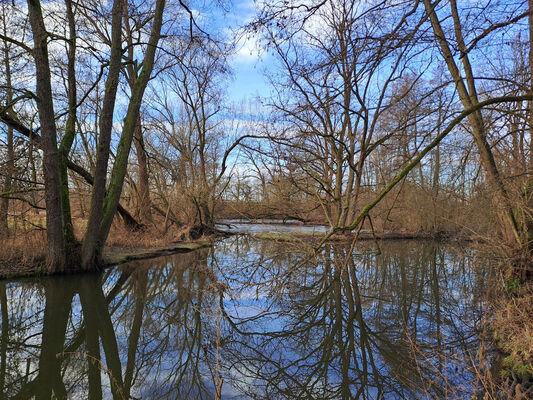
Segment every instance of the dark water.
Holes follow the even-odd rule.
[[[380,255],[374,244],[359,245],[352,253],[346,245],[327,246],[317,259],[302,262],[304,245],[259,241],[242,236],[224,240],[211,249],[135,263],[108,270],[105,274],[0,283],[1,316],[0,381],[3,398],[138,399],[215,399],[218,386],[223,399],[322,399],[469,398],[476,384],[473,369],[477,363],[488,273],[470,250],[427,242],[405,241],[382,243]]]

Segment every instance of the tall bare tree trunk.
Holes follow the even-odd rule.
[[[142,126],[142,120],[139,114],[134,131],[134,142],[137,158],[138,165],[137,176],[137,186],[138,206],[139,216],[142,223],[147,224],[152,223],[152,216],[151,209],[152,205],[150,196],[149,183],[148,162],[144,142]],[[135,48],[133,42],[133,33],[130,26],[127,4],[124,4],[124,25],[127,35],[126,39],[128,43],[128,57],[130,61],[127,66],[128,81],[131,89],[133,90],[137,76],[136,69],[134,63],[134,52]]]
[[[134,130],[138,120],[142,99],[153,69],[157,47],[160,37],[165,0],[157,0],[154,15],[151,31],[140,73],[136,79],[132,90],[127,112],[124,121],[121,137],[119,142],[107,192],[103,186],[105,199],[101,210],[96,210],[101,218],[93,223],[98,224],[98,232],[86,237],[89,241],[83,243],[82,256],[82,269],[89,269],[97,267],[101,264],[103,247],[108,235],[118,206],[127,169],[129,155],[134,134]],[[121,19],[116,26],[121,27]],[[120,10],[122,15],[123,5]]]
[[[59,161],[54,110],[47,43],[48,35],[44,24],[40,0],[27,0],[29,16],[34,42],[34,49],[33,53],[36,69],[36,91],[39,117],[42,135],[43,163],[45,187],[47,242],[48,251],[47,262],[51,273],[64,271],[66,263],[65,241],[63,234],[63,221],[61,191],[61,180],[59,170]]]
[[[76,54],[76,32],[75,21],[72,4],[72,0],[65,0],[66,11],[69,33],[67,73],[68,97],[68,116],[64,134],[59,147],[59,154],[61,185],[61,190],[63,225],[66,248],[68,253],[73,253],[74,249],[78,247],[74,234],[71,214],[69,184],[67,164],[70,151],[76,135],[76,130],[77,86],[75,70]]]
[[[142,129],[141,118],[139,117],[134,133],[134,142],[136,151],[138,166],[137,186],[138,190],[138,203],[140,219],[142,223],[147,224],[152,222],[152,217],[151,208],[152,204],[150,196],[148,162]]]
[[[6,166],[5,171],[5,175],[3,187],[1,190],[7,196],[0,198],[0,237],[4,237],[8,235],[9,229],[8,222],[9,200],[7,194],[12,190],[12,179],[15,170],[14,159],[15,157],[14,152],[13,131],[13,127],[8,127],[7,134],[7,156],[5,162]],[[7,112],[10,116],[12,113],[11,103],[13,99],[11,75],[11,67],[9,59],[9,43],[4,39],[4,61],[6,81],[6,92]],[[4,36],[7,36],[6,21],[4,17],[4,23],[3,30]]]

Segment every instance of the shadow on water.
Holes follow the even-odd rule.
[[[108,270],[105,274],[0,282],[1,333],[0,348],[0,374],[1,398],[176,399],[221,398],[289,399],[468,398],[476,389],[475,359],[480,346],[488,269],[480,268],[473,251],[427,242],[408,241],[383,243],[380,251],[368,243],[353,250],[341,245],[327,246],[317,258],[302,264],[302,245],[271,242],[236,236],[217,244],[214,249],[144,261]]]

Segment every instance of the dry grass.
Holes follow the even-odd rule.
[[[161,231],[154,226],[147,226],[144,230],[136,232],[132,232],[126,228],[120,223],[115,223],[112,227],[105,246],[106,250],[162,247],[168,244],[192,240],[199,240],[208,238],[212,232],[206,232],[202,228],[195,226],[191,227],[173,228]]]
[[[20,229],[13,229],[8,237],[0,240],[0,277],[7,277],[33,275],[44,266],[47,252],[46,243],[46,231],[37,229],[24,230]],[[204,238],[210,234],[195,227],[177,229],[172,227],[163,231],[159,230],[156,225],[148,227],[142,231],[136,232],[129,231],[121,222],[113,223],[104,251],[109,253],[140,249],[161,248],[173,243]],[[75,219],[73,223],[76,238],[81,241],[86,228],[86,219]]]
[[[172,237],[168,234],[163,234],[153,228],[149,227],[142,231],[136,232],[132,232],[120,224],[114,224],[109,234],[106,244],[106,249],[119,248],[129,249],[143,247],[150,247],[159,246],[165,243],[172,241]]]
[[[24,275],[28,273],[35,273],[35,266],[43,265],[46,257],[46,233],[42,230],[33,230],[26,232],[20,232],[15,236],[1,239],[2,243],[0,247],[0,276],[5,277],[15,275]]]

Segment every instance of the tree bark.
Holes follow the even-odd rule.
[[[141,118],[139,114],[134,131],[134,142],[137,158],[138,165],[137,176],[137,193],[138,199],[137,203],[140,219],[144,224],[148,224],[152,223],[151,202],[149,187],[149,181],[148,162],[145,150]],[[136,69],[133,62],[134,56],[133,33],[130,26],[128,17],[127,4],[125,4],[124,23],[127,34],[128,48],[128,57],[130,62],[127,67],[128,80],[131,90],[133,90],[137,76]]]
[[[67,162],[72,145],[76,135],[75,127],[76,123],[77,98],[75,66],[76,48],[76,31],[74,15],[72,5],[72,0],[65,0],[66,11],[69,33],[67,72],[68,100],[68,116],[64,134],[59,149],[59,157],[61,184],[61,192],[63,224],[65,241],[67,252],[71,253],[73,249],[77,247],[77,242],[74,235],[71,213],[69,190],[69,184]]]
[[[36,90],[38,111],[42,134],[43,164],[45,187],[47,242],[48,251],[47,262],[49,273],[64,272],[66,264],[65,242],[63,234],[63,219],[61,193],[61,180],[59,170],[59,159],[58,154],[54,107],[53,103],[47,41],[48,35],[45,28],[41,7],[39,0],[27,0],[29,16],[34,42],[34,49],[33,53],[36,69]]]
[[[100,132],[97,150],[93,190],[91,205],[88,223],[82,246],[81,266],[85,270],[92,270],[97,269],[100,257],[99,252],[104,245],[101,241],[106,239],[99,235],[100,226],[103,216],[103,207],[106,194],[106,189],[108,162],[110,153],[111,137],[113,125],[113,117],[120,74],[122,53],[122,43],[121,32],[123,9],[123,0],[114,0],[112,11],[111,34],[111,46],[109,68],[99,125]]]
[[[147,46],[140,74],[136,79],[132,90],[127,113],[124,122],[121,138],[119,142],[109,184],[108,191],[104,203],[102,220],[100,226],[98,240],[93,250],[92,258],[98,265],[101,261],[103,246],[109,233],[114,215],[117,209],[127,169],[129,155],[135,127],[138,119],[142,99],[154,65],[156,51],[160,36],[165,0],[157,0],[150,37]]]
[[[139,216],[142,223],[147,224],[152,222],[151,204],[152,205],[150,196],[148,162],[145,149],[141,121],[139,117],[134,132],[134,142],[136,151],[138,166],[138,175],[137,179]]]
[[[7,136],[7,150],[5,177],[2,192],[7,193],[11,191],[12,187],[12,178],[15,171],[14,158],[15,160],[13,134],[13,128],[8,125]],[[11,67],[10,60],[9,47],[8,43],[4,39],[4,61],[6,81],[6,101],[8,105],[6,112],[12,116],[12,109],[11,104],[13,95],[12,94]],[[6,237],[9,233],[8,219],[9,203],[9,197],[4,197],[0,199],[0,237]],[[4,36],[7,36],[6,23],[4,19]]]

